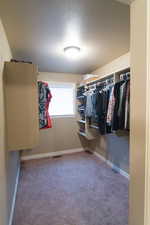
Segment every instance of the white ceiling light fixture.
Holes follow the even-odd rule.
[[[75,46],[67,46],[69,47],[65,47],[64,50],[65,53],[68,58],[73,59],[77,59],[79,57],[81,49],[79,47]]]

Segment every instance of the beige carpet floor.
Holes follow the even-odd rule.
[[[103,162],[95,156],[84,152],[82,153],[72,154],[63,156],[60,158],[50,158],[27,161],[21,164],[21,172],[17,196],[13,225],[128,225],[128,180],[120,175],[114,172]]]

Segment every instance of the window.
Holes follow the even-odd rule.
[[[75,113],[75,109],[74,111],[75,105],[75,85],[73,84],[52,83],[48,82],[49,83],[49,87],[51,91],[52,95],[52,99],[49,108],[49,114],[53,116],[61,116],[74,115]]]

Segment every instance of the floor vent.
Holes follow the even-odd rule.
[[[89,150],[85,150],[85,152],[89,154],[93,154],[93,152]]]
[[[51,157],[53,158],[61,158],[63,156],[61,155],[57,155],[55,156]]]
[[[112,168],[112,171],[115,173],[119,173],[116,168]]]

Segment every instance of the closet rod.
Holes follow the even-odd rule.
[[[105,81],[113,78],[114,76],[114,74],[112,74],[105,77],[101,78],[100,78],[96,80],[90,82],[86,84],[85,85],[85,86],[89,86],[95,84],[99,82],[105,82]]]
[[[101,85],[105,84],[106,85],[114,83],[114,77],[110,77],[112,78],[108,78],[102,81],[98,81],[93,84],[88,85],[86,88],[91,88],[96,86],[94,85]]]
[[[106,75],[100,78],[90,82],[87,83],[83,86],[88,86],[92,84],[94,84],[98,82],[107,80],[107,79],[111,78],[116,74],[117,75],[118,73],[118,75],[123,73],[127,73],[130,72],[130,67],[123,69],[113,73],[109,75]]]
[[[121,75],[121,73],[131,72],[130,71],[130,67],[125,68],[127,69],[123,69],[115,72],[109,75],[106,75],[100,78],[93,81],[91,81],[87,83],[81,85],[76,88],[80,88],[85,86],[88,86],[92,84],[94,84],[101,81],[108,79],[110,78],[108,77],[112,77],[116,75]]]
[[[126,72],[128,73],[124,73],[120,75],[120,80],[123,80],[130,79],[130,72]]]
[[[130,67],[128,67],[128,68],[120,70],[114,73],[117,75],[119,75],[130,72]]]

